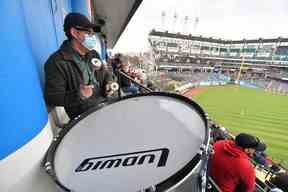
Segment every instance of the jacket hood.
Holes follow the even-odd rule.
[[[230,140],[232,141],[228,141],[224,143],[224,151],[228,154],[235,157],[239,157],[248,158],[248,156],[240,147],[236,145],[234,141]]]

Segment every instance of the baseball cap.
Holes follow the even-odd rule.
[[[79,13],[73,12],[74,13],[70,13],[65,17],[64,22],[64,30],[65,32],[71,29],[72,27],[78,29],[88,29],[97,27],[97,25],[89,21],[89,19],[85,16]]]
[[[260,142],[260,140],[258,138],[248,134],[244,133],[240,133],[240,134],[236,136],[235,141],[237,145],[243,148],[253,148],[257,151],[264,151],[266,149],[266,145],[264,143]]]

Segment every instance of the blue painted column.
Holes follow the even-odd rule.
[[[31,30],[27,30],[27,22],[24,11],[25,0],[0,0],[0,7],[1,24],[0,31],[0,83],[1,87],[0,96],[0,185],[0,191],[19,192],[34,192],[38,191],[45,192],[57,192],[56,185],[40,167],[42,160],[53,137],[50,127],[40,84],[39,73],[35,60],[35,55],[40,56],[37,52],[32,53],[32,42],[28,35]],[[34,4],[35,7],[31,7],[31,11],[39,9],[39,4]],[[35,20],[41,19],[34,16]],[[36,37],[30,36],[34,39]]]
[[[76,0],[72,0],[71,3],[71,7],[73,12],[77,12],[82,14],[86,16],[90,19],[91,19],[91,16],[89,10],[90,12],[89,8],[90,10],[89,1],[87,0],[80,0],[82,1]]]
[[[29,40],[26,29],[26,25],[23,12],[22,1],[16,0],[0,0],[0,14],[1,20],[0,35],[0,84],[1,88],[0,95],[0,160],[4,159],[29,142],[44,128],[48,121],[47,114],[40,84],[39,76],[37,73],[37,69],[35,61],[32,54]]]

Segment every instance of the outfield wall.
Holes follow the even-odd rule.
[[[182,93],[188,90],[189,89],[199,87],[217,86],[219,86],[227,85],[227,82],[222,81],[216,82],[218,81],[200,81],[202,82],[188,83],[176,88],[175,91],[181,93]]]
[[[255,83],[243,80],[241,80],[240,82],[239,80],[239,85],[243,87],[252,88],[260,89],[264,89],[265,88],[258,85]]]

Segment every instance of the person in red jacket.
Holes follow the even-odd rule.
[[[261,143],[258,138],[255,138],[254,136],[244,133],[242,133],[236,136],[235,141],[231,140],[222,140],[217,142],[213,145],[214,153],[210,160],[210,175],[223,192],[231,192],[238,191],[249,192],[253,192],[255,187],[255,171],[251,162],[250,163],[250,159],[256,151],[264,151],[266,147],[265,144]]]

